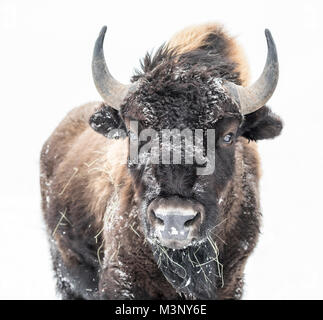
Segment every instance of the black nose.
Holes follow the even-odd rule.
[[[175,249],[179,249],[189,245],[193,242],[194,239],[198,239],[201,224],[203,220],[204,211],[203,206],[195,202],[174,197],[169,199],[159,199],[151,204],[148,209],[148,216],[151,224],[152,234],[154,238],[157,238],[162,245]]]

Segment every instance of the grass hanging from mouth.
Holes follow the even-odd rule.
[[[211,284],[211,280],[207,277],[205,272],[203,268],[202,269],[202,265],[199,261],[196,255],[196,251],[197,252],[196,250],[193,254],[194,254],[194,257],[197,263],[196,266],[199,267],[200,267],[200,271],[202,271],[206,282],[210,282]]]
[[[162,253],[166,256],[167,260],[168,260],[172,263],[180,268],[184,271],[184,276],[181,276],[181,278],[186,279],[187,273],[184,267],[179,264],[172,259],[168,254],[166,249],[162,246],[157,243],[159,242],[155,242],[155,245],[158,246]]]
[[[224,284],[223,271],[223,263],[222,265],[219,261],[219,250],[217,246],[215,241],[212,239],[210,235],[208,235],[207,238],[211,246],[214,251],[215,255],[215,257],[214,259],[217,265],[218,273],[218,275],[221,279],[221,283],[222,283],[221,287],[223,288]]]
[[[201,247],[197,246],[195,251],[187,251],[187,260],[192,266],[196,271],[196,273],[202,272],[202,276],[206,283],[212,284],[213,282],[207,273],[206,270],[211,274],[207,266],[211,263],[215,263],[213,271],[213,276],[217,277],[221,279],[221,287],[223,288],[224,284],[223,271],[223,264],[219,260],[219,250],[216,243],[209,234],[206,239],[206,244],[209,243],[209,250],[211,250],[211,256],[210,256],[202,261],[200,261],[197,253],[198,253]],[[163,259],[165,261],[165,265],[168,269],[172,265],[183,270],[183,275],[179,275],[182,279],[186,279],[188,275],[187,271],[182,265],[175,261],[169,253],[167,249],[158,243],[158,240],[153,243],[156,247],[154,254],[158,267],[161,267]]]
[[[105,240],[104,238],[100,246],[98,247],[97,252],[97,256],[100,267],[102,268],[102,264],[100,256],[100,252],[104,244]]]

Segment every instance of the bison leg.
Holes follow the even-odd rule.
[[[97,276],[94,270],[89,266],[84,263],[80,263],[72,267],[67,267],[62,258],[59,252],[52,242],[51,249],[51,254],[53,263],[53,267],[56,279],[56,290],[61,296],[62,300],[86,300],[97,299],[98,291],[97,287],[98,285],[98,281]]]

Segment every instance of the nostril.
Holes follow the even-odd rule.
[[[164,225],[164,221],[155,214],[154,210],[151,210],[150,213],[152,220],[153,221],[158,224],[160,225]]]
[[[192,225],[200,218],[201,214],[200,212],[197,212],[193,218],[186,221],[184,224],[185,227],[188,227]]]

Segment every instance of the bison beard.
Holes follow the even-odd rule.
[[[182,293],[187,299],[217,299],[215,288],[223,285],[223,267],[219,260],[217,247],[215,242],[209,236],[207,240],[192,246],[179,250],[174,250],[161,246],[157,241],[152,244],[153,254],[156,262],[166,278],[176,290],[178,293]]]

